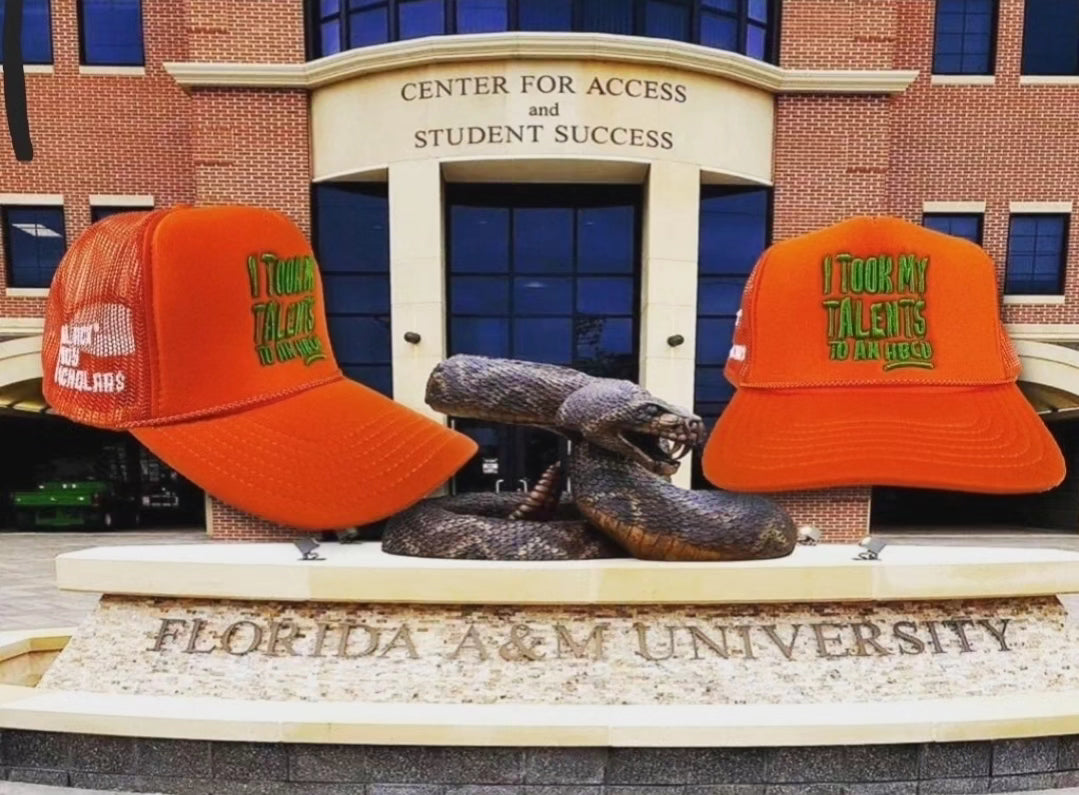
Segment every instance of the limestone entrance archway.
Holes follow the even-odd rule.
[[[26,336],[7,339],[0,338],[0,411],[28,411],[36,413],[47,413],[48,409],[41,392],[42,371],[41,366],[42,336]]]
[[[1018,339],[1015,344],[1021,361],[1020,387],[1035,408],[1048,421],[1079,417],[1079,350],[1060,344]]]

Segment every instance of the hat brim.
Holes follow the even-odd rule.
[[[443,484],[475,454],[477,447],[473,440],[354,381],[340,379],[269,403],[210,418],[178,424],[131,428],[137,439],[170,466],[215,497],[250,514],[283,525],[312,530],[341,528],[373,522],[405,509]]]
[[[715,485],[734,491],[771,492],[865,485],[883,485],[1004,494],[1041,492],[1060,484],[1065,474],[1065,461],[1052,435],[1014,383],[975,387],[818,388],[798,390],[740,388],[718,421],[701,461],[705,476]]]

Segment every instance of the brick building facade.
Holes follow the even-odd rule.
[[[625,37],[596,56],[591,38],[580,46],[580,60],[601,67],[623,60],[639,69],[684,69],[696,77],[769,94],[768,159],[759,176],[715,177],[723,169],[702,164],[703,182],[771,184],[772,239],[784,239],[858,213],[892,214],[920,222],[925,211],[960,209],[982,215],[983,245],[998,264],[1003,295],[1011,216],[1019,211],[1067,211],[1079,192],[1079,78],[1022,75],[1025,0],[1000,0],[996,5],[994,63],[989,75],[934,75],[935,3],[928,0],[783,0],[779,13],[777,58],[761,72],[744,58],[712,57],[692,43],[668,66],[650,40]],[[62,202],[68,241],[88,226],[94,197],[152,197],[153,204],[243,202],[275,207],[312,232],[312,183],[340,179],[316,162],[331,148],[312,118],[349,81],[374,81],[397,70],[466,62],[482,69],[521,58],[561,66],[571,59],[574,33],[552,43],[500,33],[474,35],[457,51],[450,39],[392,42],[309,60],[311,36],[318,32],[298,0],[187,0],[183,3],[142,2],[145,67],[81,66],[76,0],[51,0],[53,65],[30,67],[26,85],[35,159],[17,164],[9,150],[0,155],[0,205]],[[1016,339],[1064,348],[1079,338],[1079,224],[1072,223],[1066,248],[1068,265],[1060,295],[1002,297],[1002,314]],[[782,496],[795,519],[821,527],[825,540],[851,540],[866,534],[870,523],[870,488]],[[404,244],[395,236],[394,177],[417,162],[371,162],[355,172],[364,183],[389,182],[391,282],[394,299],[394,391],[401,392],[408,366],[421,368],[447,350],[427,349],[421,357],[401,348],[397,306],[406,304],[393,277]],[[0,334],[34,334],[43,312],[44,291],[0,284]],[[228,540],[286,538],[293,535],[213,502],[207,520],[212,536]],[[671,360],[672,397],[693,396],[692,349],[688,365]],[[357,139],[400,135],[392,117],[374,116],[355,132]],[[477,169],[458,181],[505,181],[515,174]],[[648,253],[654,239],[645,242],[644,263],[689,260],[677,252]],[[652,297],[646,274],[643,299],[677,307],[696,302]],[[534,177],[539,152],[524,181],[566,182],[564,175]],[[649,387],[663,395],[662,368],[654,364]],[[589,164],[619,160],[610,154],[580,153]],[[483,159],[506,161],[503,155],[477,150],[468,167]],[[604,171],[597,181],[619,181],[623,177]],[[418,404],[414,389],[402,402]],[[638,152],[625,162],[641,163]]]

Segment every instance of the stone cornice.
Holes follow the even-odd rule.
[[[428,64],[507,59],[565,60],[590,60],[666,66],[725,78],[773,93],[901,94],[919,76],[917,71],[889,70],[790,70],[738,54],[697,45],[667,40],[606,34],[509,32],[505,33],[430,37],[356,49],[305,63],[281,64],[248,64],[177,62],[164,63],[165,70],[184,88],[223,87],[294,89],[314,89],[359,76]]]

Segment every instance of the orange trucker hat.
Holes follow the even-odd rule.
[[[477,450],[474,441],[343,376],[330,347],[319,271],[309,242],[293,223],[277,212],[242,205],[121,213],[94,224],[72,244],[57,269],[48,299],[43,347],[44,396],[58,414],[78,422],[107,429],[128,430],[170,466],[220,500],[272,522],[311,530],[347,527],[379,520],[416,502],[452,476]]]
[[[1051,434],[1016,385],[1020,364],[1000,320],[994,263],[978,245],[892,217],[858,217],[810,234],[773,245],[760,257],[746,285],[724,375],[738,389],[714,429],[703,454],[703,473],[713,484],[735,491],[763,492],[859,485],[886,485],[994,493],[1042,492],[1061,483],[1065,473],[1063,457]]]

